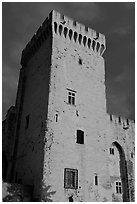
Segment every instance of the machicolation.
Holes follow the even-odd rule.
[[[98,33],[92,29],[85,26],[77,22],[72,19],[62,15],[56,11],[52,11],[46,19],[39,28],[32,38],[23,51],[22,54],[21,65],[25,65],[30,58],[34,55],[37,50],[41,45],[48,37],[50,34],[51,36],[54,31],[56,34],[69,40],[80,45],[81,46],[86,48],[91,49],[97,53],[102,56],[106,48],[105,40],[105,36],[103,34],[99,33]]]

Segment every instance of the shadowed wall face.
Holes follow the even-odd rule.
[[[43,161],[44,153],[43,155],[44,140],[44,136],[45,132],[48,106],[49,84],[50,76],[51,54],[51,44],[52,40],[51,36],[51,32],[45,36],[43,36],[43,41],[38,41],[42,39],[34,41],[33,49],[29,49],[24,51],[22,57],[22,61],[21,61],[23,68],[25,72],[25,78],[26,78],[23,91],[24,92],[23,99],[24,100],[19,102],[22,103],[22,111],[20,121],[19,138],[17,146],[16,165],[14,176],[17,171],[17,182],[20,178],[24,185],[34,185],[34,197],[37,198],[40,193],[40,189],[43,171]]]

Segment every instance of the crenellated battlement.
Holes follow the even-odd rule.
[[[57,34],[82,46],[92,50],[101,55],[103,55],[104,52],[106,48],[105,37],[103,34],[99,33],[92,29],[83,25],[76,21],[57,12],[58,11],[53,11],[53,15],[54,31]]]
[[[52,11],[42,24],[34,35],[26,46],[22,52],[21,62],[22,63],[20,64],[25,66],[30,58],[31,58],[40,47],[44,41],[48,39],[49,35],[51,35],[52,31],[51,20],[52,22]]]
[[[29,60],[35,53],[40,47],[44,41],[48,39],[48,37],[52,35],[52,31],[55,34],[65,38],[84,47],[88,48],[102,56],[106,48],[105,37],[102,33],[98,33],[94,30],[79,23],[70,18],[63,15],[58,12],[53,10],[45,20],[34,35],[30,41],[26,46],[22,52],[21,63],[21,65],[26,65]]]
[[[132,120],[127,118],[127,119],[123,117],[110,114],[108,115],[110,120],[110,121],[116,123],[114,124],[118,124],[122,126],[122,128],[126,130],[130,128],[128,127],[134,127],[135,125],[135,120]]]

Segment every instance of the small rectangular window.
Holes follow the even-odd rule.
[[[71,189],[77,189],[78,187],[78,170],[77,169],[73,169],[65,168],[64,175],[64,188]]]
[[[84,144],[84,132],[81,130],[77,130],[77,141],[75,141],[79,144]]]
[[[76,92],[72,90],[68,89],[67,88],[68,94],[68,104],[75,105],[76,101],[75,103],[76,93]]]
[[[113,155],[114,155],[114,148],[110,148],[110,154]]]
[[[29,125],[30,115],[28,115],[26,116],[25,129],[28,129]]]
[[[122,192],[122,185],[120,181],[116,182],[116,192],[117,194],[121,194]]]

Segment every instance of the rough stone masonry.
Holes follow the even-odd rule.
[[[22,52],[20,76],[15,107],[13,107],[8,111],[6,119],[3,123],[4,137],[3,141],[8,141],[10,151],[7,152],[6,142],[3,146],[4,178],[8,181],[16,182],[33,188],[32,198],[36,201],[71,202],[97,202],[134,201],[134,176],[135,162],[134,121],[111,115],[107,113],[106,104],[105,71],[103,54],[106,48],[105,40],[105,36],[53,10],[43,23]],[[10,131],[5,131],[8,126]]]

